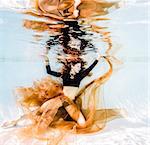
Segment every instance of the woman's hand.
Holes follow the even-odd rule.
[[[44,58],[44,62],[46,66],[49,65],[49,59],[47,55],[40,55]]]

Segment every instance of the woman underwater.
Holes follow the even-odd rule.
[[[60,131],[64,130],[71,131],[75,133],[90,133],[98,131],[102,129],[105,125],[107,121],[120,116],[119,110],[113,109],[96,109],[96,99],[100,97],[99,92],[100,87],[109,79],[112,73],[112,64],[108,57],[100,55],[88,68],[85,68],[83,60],[79,57],[84,53],[86,48],[91,48],[95,47],[84,39],[85,34],[80,29],[76,21],[72,22],[67,22],[66,20],[65,24],[70,26],[65,29],[61,29],[62,34],[58,35],[58,40],[63,47],[63,52],[68,56],[69,54],[69,59],[64,58],[64,60],[60,58],[60,62],[64,64],[62,71],[57,72],[51,69],[51,66],[47,56],[45,56],[46,70],[49,75],[45,78],[40,81],[35,81],[32,87],[23,87],[17,89],[17,95],[21,96],[18,100],[24,110],[24,115],[19,119],[8,124],[4,124],[5,127],[12,126],[18,126],[22,120],[31,120],[23,125],[23,131],[25,136],[28,135],[42,139],[50,139],[50,137],[44,137],[38,136],[46,132],[51,132],[51,129],[57,129]],[[84,87],[80,88],[80,84],[83,79],[87,76],[98,63],[101,59],[106,62],[108,70],[101,76],[85,85]],[[50,75],[61,78],[62,82],[57,81],[53,79]],[[49,41],[48,47],[52,48],[51,47],[52,41]],[[86,104],[84,107],[84,96],[86,99]],[[79,43],[74,44],[75,40],[78,40]],[[41,5],[40,9],[45,12]],[[70,27],[73,29],[71,33]],[[66,29],[69,29],[67,33]],[[71,9],[69,10],[71,14]],[[73,27],[70,25],[74,25]]]
[[[52,71],[48,61],[47,60],[46,69],[48,74],[58,77],[61,77],[63,81],[63,92],[64,96],[68,97],[71,100],[69,101],[73,101],[75,98],[78,92],[80,83],[90,72],[96,65],[98,62],[100,58],[99,56],[99,58],[95,60],[89,68],[85,69],[83,69],[83,61],[82,63],[79,59],[77,62],[74,62],[72,61],[66,64],[63,72],[58,72]],[[72,106],[73,102],[70,104],[68,103],[70,102],[64,101],[63,106],[64,106],[66,110],[73,119],[76,120],[80,127],[85,126],[85,119],[82,113],[75,106],[75,104],[73,105]],[[79,111],[75,114],[74,114],[77,109]]]

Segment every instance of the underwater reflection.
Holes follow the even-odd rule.
[[[62,48],[64,53],[67,54],[76,55],[80,56],[86,53],[88,52],[86,51],[96,51],[96,50],[95,46],[91,43],[90,42],[90,37],[92,37],[92,33],[86,33],[86,31],[83,31],[81,26],[79,25],[77,21],[64,21],[65,28],[61,28],[60,30],[60,34],[52,37],[46,42],[47,46],[48,49],[52,49],[53,47],[54,46],[58,48],[60,45]]]
[[[105,15],[109,13],[109,8],[118,8],[118,3],[116,2],[110,2],[98,0],[60,0],[53,0],[49,1],[45,0],[34,0],[37,2],[33,3],[33,9],[27,11],[26,13],[36,16],[41,17],[49,17],[60,20],[69,19],[81,18],[85,18],[97,16]]]

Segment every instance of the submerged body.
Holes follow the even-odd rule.
[[[78,63],[72,64],[72,63],[66,66],[68,68],[66,69],[65,67],[65,69],[62,73],[53,71],[51,69],[48,58],[46,56],[46,70],[48,74],[58,77],[61,77],[63,81],[63,92],[64,96],[69,98],[70,100],[69,102],[67,101],[66,100],[64,101],[65,105],[63,104],[66,110],[73,120],[77,121],[77,122],[80,127],[85,127],[86,121],[86,120],[83,114],[82,113],[73,102],[73,101],[77,95],[78,91],[79,91],[79,87],[80,83],[84,77],[86,77],[90,72],[96,65],[98,63],[98,59],[100,59],[100,57],[93,62],[87,69],[83,69],[82,63],[80,62],[76,62]],[[67,106],[66,103],[66,101],[67,102]]]

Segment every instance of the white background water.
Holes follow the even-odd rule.
[[[139,0],[135,1],[127,1],[126,3],[122,3],[122,7],[119,9],[114,11],[107,16],[111,18],[111,21],[103,23],[99,23],[99,25],[104,25],[109,27],[115,47],[120,48],[115,55],[124,62],[117,71],[116,70],[110,80],[105,84],[103,89],[105,104],[107,107],[114,108],[124,108],[127,112],[126,118],[115,120],[107,124],[106,128],[101,132],[95,135],[77,136],[73,139],[75,142],[69,144],[82,145],[146,145],[150,144],[148,137],[149,126],[148,126],[150,114],[148,106],[149,95],[148,88],[149,77],[148,72],[149,59],[150,55],[148,51],[148,41],[149,40],[148,34],[150,31],[148,28],[149,23],[148,12],[148,6],[150,9],[150,5],[149,1],[143,0]],[[16,100],[12,91],[17,87],[31,85],[34,80],[42,78],[46,75],[42,57],[40,56],[43,52],[43,45],[41,44],[33,43],[34,41],[32,36],[34,32],[22,28],[22,19],[28,16],[18,14],[10,8],[15,7],[19,3],[20,8],[27,7],[28,3],[24,1],[0,0],[0,76],[0,122],[11,119],[15,119],[16,116],[19,116],[19,111],[17,107],[14,107]],[[96,67],[94,72],[98,72]]]

